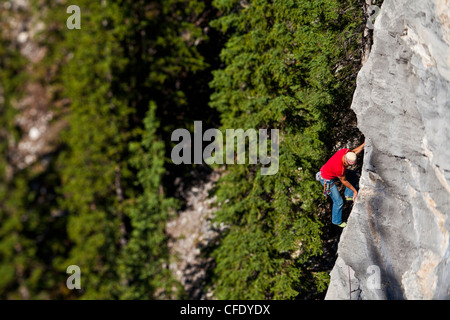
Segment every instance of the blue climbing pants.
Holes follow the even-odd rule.
[[[317,180],[324,186],[325,183],[329,184],[329,194],[333,202],[332,211],[332,224],[338,225],[342,223],[342,210],[344,203],[343,199],[336,185],[336,179],[332,180],[327,180],[322,177],[319,171],[316,175]],[[351,170],[346,170],[346,179],[354,186],[357,191],[358,189],[359,176],[356,171]],[[353,198],[353,191],[346,187],[344,194],[346,198]]]

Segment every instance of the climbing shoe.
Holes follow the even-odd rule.
[[[347,226],[347,223],[346,222],[342,222],[342,223],[338,225],[338,226],[343,228]]]

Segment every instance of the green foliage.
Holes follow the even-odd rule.
[[[66,197],[61,205],[69,211],[68,233],[73,244],[70,257],[60,265],[78,264],[82,270],[85,292],[82,298],[118,298],[133,299],[166,298],[181,292],[170,275],[166,243],[165,224],[174,205],[173,200],[165,197],[161,180],[166,170],[165,150],[170,128],[178,123],[170,118],[166,119],[162,127],[157,117],[184,108],[187,103],[186,95],[178,84],[185,76],[207,67],[193,43],[201,36],[201,30],[188,20],[202,13],[204,6],[199,2],[174,0],[165,2],[151,1],[119,1],[106,6],[100,2],[82,1],[78,4],[82,9],[83,19],[82,32],[67,31],[64,47],[73,55],[62,73],[66,96],[71,97],[70,128],[63,137],[68,149],[60,159],[63,180],[61,192]],[[149,112],[145,117],[150,101],[155,101]]]
[[[122,205],[117,189],[122,188],[122,180],[129,176],[126,161],[123,157],[126,150],[126,145],[131,133],[127,131],[127,117],[131,112],[125,101],[114,97],[112,89],[116,81],[113,71],[124,67],[123,50],[115,38],[111,27],[105,27],[101,21],[109,19],[117,13],[116,5],[102,6],[100,2],[83,1],[78,4],[83,8],[83,26],[87,32],[66,32],[67,39],[65,45],[72,53],[72,57],[63,70],[63,81],[66,95],[71,99],[70,114],[70,128],[62,137],[68,149],[60,156],[59,163],[61,167],[62,183],[61,193],[65,196],[60,205],[70,213],[67,227],[69,238],[73,244],[69,258],[65,261],[61,261],[61,271],[71,264],[80,266],[83,277],[83,287],[86,292],[85,298],[98,298],[103,299],[114,296],[118,290],[117,261],[123,212]]]
[[[220,205],[216,220],[231,226],[215,253],[217,261],[215,272],[216,296],[222,299],[287,299],[296,297],[301,291],[323,290],[323,277],[316,277],[316,284],[305,280],[310,274],[302,266],[311,257],[321,253],[321,225],[316,216],[316,205],[319,201],[320,191],[314,176],[324,158],[326,149],[324,139],[333,124],[327,121],[332,110],[338,105],[340,91],[353,88],[351,83],[340,81],[341,74],[336,69],[345,56],[341,46],[347,41],[356,48],[355,34],[358,23],[359,12],[353,1],[269,1],[261,0],[248,2],[232,1],[214,1],[215,5],[223,12],[223,16],[212,22],[212,26],[226,32],[229,38],[221,54],[225,68],[214,72],[214,79],[210,84],[215,90],[211,97],[211,106],[220,111],[223,128],[274,128],[280,130],[280,171],[274,176],[261,176],[254,166],[230,166],[228,175],[223,178],[217,194]]]
[[[16,117],[20,112],[15,108],[19,100],[23,98],[24,89],[31,79],[30,72],[26,65],[26,60],[17,50],[15,43],[3,37],[0,31],[0,63],[0,209],[0,297],[4,299],[37,298],[48,298],[57,281],[64,281],[64,277],[56,273],[49,260],[53,254],[64,254],[64,246],[60,237],[65,235],[60,228],[59,222],[54,219],[51,214],[55,207],[55,203],[53,199],[47,196],[49,192],[58,182],[58,177],[54,173],[51,162],[49,166],[49,172],[46,176],[34,167],[23,169],[17,167],[16,158],[13,149],[24,134],[16,124]],[[58,297],[59,292],[55,290],[53,294]],[[61,231],[54,232],[54,227]],[[0,22],[5,23],[1,18]]]
[[[214,9],[210,1],[174,0],[161,1],[145,0],[92,1],[80,0],[75,3],[81,8],[82,30],[67,30],[67,1],[33,1],[32,13],[45,20],[46,29],[34,38],[48,52],[41,64],[32,66],[0,29],[0,235],[0,298],[167,299],[187,297],[169,268],[172,258],[167,246],[166,223],[182,205],[174,197],[174,177],[188,179],[191,168],[170,164],[171,134],[175,128],[192,129],[193,120],[204,120],[206,126],[214,127],[219,114],[222,128],[271,128],[280,130],[280,169],[275,176],[261,176],[260,165],[230,165],[215,192],[220,208],[215,219],[228,227],[214,253],[213,286],[215,297],[222,299],[292,299],[325,291],[328,283],[328,274],[310,268],[311,258],[321,253],[321,224],[316,213],[321,194],[314,176],[338,132],[335,128],[336,119],[345,119],[359,65],[360,7],[356,0],[268,1],[214,0]],[[24,169],[14,168],[10,150],[24,136],[15,123],[19,111],[14,108],[30,80],[49,86],[50,99],[63,101],[67,108],[55,109],[69,124],[55,153],[47,155],[49,163],[44,173],[34,166]],[[65,287],[66,267],[77,264],[81,270],[82,292],[71,292]]]
[[[0,296],[4,298],[11,294],[10,288],[20,285],[18,282],[23,280],[23,274],[18,281],[17,270],[25,271],[33,256],[29,252],[30,245],[29,241],[22,233],[25,227],[21,217],[24,213],[24,209],[22,201],[27,189],[23,178],[19,178],[15,181],[10,181],[7,173],[10,168],[7,161],[9,144],[20,134],[13,126],[13,120],[16,113],[11,102],[21,96],[13,94],[25,79],[18,75],[24,68],[24,60],[15,51],[13,45],[9,42],[3,40],[0,44],[0,152],[0,264]],[[0,29],[0,37],[3,33]]]
[[[156,134],[159,124],[155,118],[156,104],[152,103],[147,116],[144,120],[144,128],[141,143],[136,142],[130,143],[130,151],[132,155],[130,162],[137,171],[138,185],[142,186],[142,192],[134,200],[129,202],[127,213],[130,218],[133,230],[121,260],[121,265],[124,285],[122,298],[128,299],[157,298],[168,299],[182,290],[174,279],[167,265],[169,260],[169,253],[167,247],[167,237],[165,233],[165,227],[171,212],[173,213],[176,206],[174,199],[166,198],[163,192],[161,179],[165,171],[164,166],[164,154],[165,150],[164,143],[158,139]],[[172,292],[177,288],[178,292]]]

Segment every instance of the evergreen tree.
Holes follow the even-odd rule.
[[[73,53],[71,59],[63,69],[63,80],[66,95],[71,99],[69,120],[71,128],[62,136],[67,148],[60,158],[62,181],[61,192],[65,197],[61,204],[69,212],[68,235],[73,245],[68,259],[61,262],[61,271],[71,265],[77,265],[81,268],[82,286],[86,298],[106,299],[116,297],[118,290],[117,259],[124,236],[123,203],[123,180],[129,176],[126,161],[123,156],[126,151],[127,142],[132,134],[128,129],[127,118],[133,112],[123,99],[114,95],[114,86],[118,85],[114,72],[124,68],[126,61],[123,55],[123,50],[115,38],[118,32],[114,29],[113,20],[120,18],[117,4],[94,1],[82,1],[78,4],[82,10],[82,31],[66,30],[66,50]]]
[[[212,1],[184,0],[158,0],[76,1],[81,10],[81,30],[66,28],[68,1],[32,1],[34,13],[45,18],[46,29],[38,39],[47,50],[46,59],[39,65],[30,66],[16,47],[0,34],[0,249],[0,298],[166,299],[187,297],[168,267],[173,260],[167,247],[166,223],[182,204],[173,198],[175,177],[190,179],[191,166],[174,166],[169,159],[172,146],[171,132],[179,127],[193,131],[193,120],[204,120],[204,126],[214,126],[219,113],[222,128],[246,129],[271,128],[280,130],[280,168],[275,176],[261,176],[261,165],[230,165],[216,192],[219,204],[216,220],[229,226],[215,252],[214,297],[237,299],[289,299],[323,291],[327,283],[327,274],[311,270],[311,258],[321,253],[321,223],[316,214],[317,204],[321,202],[320,186],[313,178],[341,131],[334,127],[337,118],[346,120],[359,62],[360,9],[357,0],[279,1],[216,0]],[[28,81],[38,81],[50,87],[51,99],[67,101],[67,119],[69,126],[62,135],[60,144],[44,172],[35,165],[22,170],[12,166],[10,152],[24,134],[15,124],[15,101],[20,100]],[[81,270],[81,291],[71,292],[65,286],[68,265],[78,265]]]
[[[346,68],[339,70],[339,63],[343,61],[347,52],[341,49],[348,42],[350,46],[356,47],[360,13],[354,1],[321,0],[317,1],[225,1],[217,0],[213,3],[222,11],[222,17],[212,22],[212,26],[227,34],[229,38],[221,54],[225,67],[214,72],[214,79],[210,84],[216,91],[211,97],[211,106],[220,111],[223,128],[271,128],[280,130],[279,173],[271,176],[262,176],[257,165],[235,165],[227,167],[229,172],[222,180],[218,192],[219,208],[216,219],[230,226],[215,253],[217,264],[215,271],[215,294],[220,299],[291,299],[304,293],[324,290],[328,276],[323,272],[314,273],[306,267],[310,258],[321,253],[321,223],[317,217],[316,209],[321,197],[320,188],[314,177],[325,157],[326,143],[333,123],[328,121],[337,105],[342,105],[339,100],[340,90],[352,90],[350,82],[339,82]],[[356,57],[350,64],[359,62]]]
[[[15,154],[19,143],[28,133],[21,131],[20,127],[16,125],[16,118],[20,113],[16,108],[19,101],[23,98],[25,89],[32,81],[36,81],[32,75],[35,70],[35,66],[22,56],[16,43],[7,37],[2,35],[0,30],[0,160],[0,297],[7,299],[20,299],[47,298],[51,296],[59,297],[62,293],[58,288],[58,283],[64,283],[64,275],[57,272],[53,267],[51,261],[54,255],[64,255],[64,238],[63,217],[55,218],[52,214],[56,208],[54,187],[59,184],[58,177],[53,167],[53,161],[48,161],[48,168],[44,173],[40,159],[33,165],[25,167],[18,166],[18,162],[23,164],[24,160],[18,158]],[[6,23],[5,19],[0,19],[0,23]]]
[[[161,180],[164,176],[166,144],[174,127],[186,126],[187,97],[182,85],[190,75],[205,69],[206,65],[196,47],[196,42],[203,37],[202,30],[192,22],[202,14],[206,7],[200,2],[179,0],[167,1],[124,1],[112,3],[85,1],[79,3],[82,13],[82,32],[67,31],[64,46],[73,55],[63,72],[63,81],[66,89],[65,94],[71,98],[70,128],[63,137],[68,149],[61,158],[63,194],[65,198],[61,205],[69,211],[68,233],[73,245],[70,257],[60,267],[72,264],[80,266],[84,282],[85,298],[128,298],[139,299],[171,296],[176,286],[169,276],[165,226],[173,200],[165,197]],[[150,101],[155,101],[158,108],[152,107],[146,118]]]
[[[20,287],[25,297],[30,295],[25,283],[26,274],[33,254],[30,240],[23,235],[24,227],[23,216],[26,209],[23,204],[27,189],[26,182],[22,177],[12,181],[10,175],[11,168],[8,163],[8,148],[20,136],[20,132],[14,127],[13,122],[16,112],[12,104],[12,100],[20,98],[14,93],[24,81],[23,74],[25,61],[10,42],[5,40],[0,29],[0,36],[2,40],[0,44],[0,152],[0,270],[0,296],[4,298],[13,297],[20,298]]]
[[[142,191],[135,198],[129,201],[128,212],[131,222],[132,230],[128,244],[124,250],[123,259],[121,259],[123,291],[122,298],[129,299],[156,298],[168,298],[182,294],[182,289],[174,279],[172,274],[168,267],[170,260],[167,244],[167,236],[165,232],[166,223],[176,207],[174,199],[165,197],[161,180],[165,170],[165,149],[164,142],[157,138],[158,121],[155,117],[156,104],[152,103],[144,122],[144,128],[141,142],[134,142],[130,144],[130,151],[132,155],[130,162],[137,171],[138,185],[142,187]]]

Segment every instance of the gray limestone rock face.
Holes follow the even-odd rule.
[[[385,0],[375,23],[373,45],[369,58],[359,73],[352,106],[358,118],[358,125],[366,138],[363,167],[358,197],[339,242],[338,259],[332,273],[326,299],[450,299],[450,248],[449,243],[450,217],[450,2],[446,0]]]

